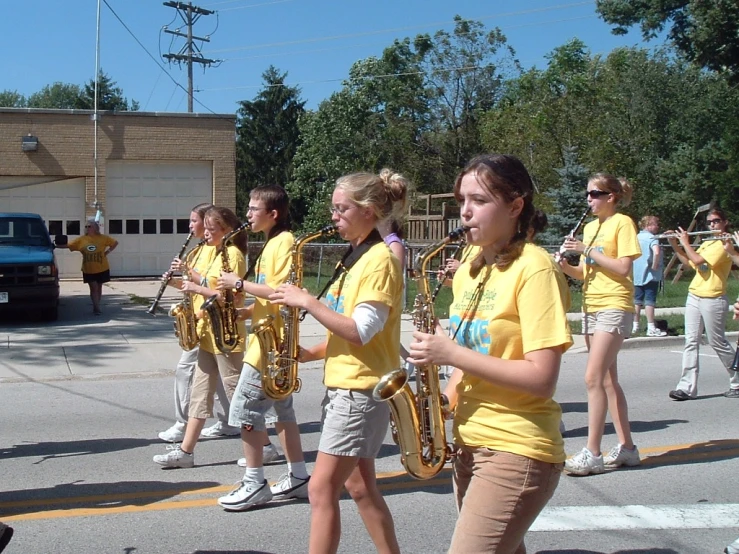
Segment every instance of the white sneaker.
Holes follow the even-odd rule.
[[[162,432],[158,433],[158,437],[163,441],[173,443],[178,442],[182,442],[185,434],[186,424],[180,422],[176,422],[173,426]]]
[[[583,450],[571,458],[566,460],[564,470],[574,475],[585,476],[591,474],[600,474],[604,472],[604,463],[602,455],[594,456],[587,448],[583,448]]]
[[[219,421],[211,426],[203,429],[200,434],[200,438],[213,438],[227,436],[234,436],[240,434],[240,428],[232,427]]]
[[[156,455],[152,458],[154,462],[166,468],[192,468],[194,465],[194,454],[188,454],[181,450],[180,446],[179,444],[166,447],[170,451],[163,455]]]
[[[286,499],[291,498],[308,498],[308,484],[310,476],[305,479],[296,478],[292,473],[288,473],[281,476],[279,480],[273,485],[270,488],[273,497]]]
[[[663,337],[667,335],[668,334],[664,331],[660,329],[655,327],[656,328],[651,328],[647,330],[646,336],[651,337]]]
[[[266,503],[272,500],[273,496],[269,486],[266,480],[260,483],[253,481],[241,481],[236,488],[228,494],[219,498],[217,503],[227,511],[244,511],[249,509]]]
[[[608,454],[603,457],[604,467],[619,467],[623,465],[630,467],[637,466],[641,463],[638,449],[635,445],[633,450],[627,450],[620,444],[618,444],[610,450]]]
[[[266,465],[277,462],[281,456],[279,452],[273,444],[263,446],[263,465]],[[246,459],[242,457],[237,460],[237,465],[244,468],[247,466]]]

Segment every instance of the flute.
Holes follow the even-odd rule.
[[[572,230],[567,236],[567,238],[574,238],[579,231],[588,215],[589,215],[591,210],[590,205],[588,207],[581,217]],[[559,262],[564,254],[567,253],[563,243],[560,247],[559,251],[554,254],[554,261]]]
[[[149,309],[147,309],[147,313],[154,315],[157,309],[159,303],[172,277],[174,272],[170,269],[166,274],[165,278],[163,278],[160,288]],[[190,232],[187,237],[177,257],[178,259],[182,258],[186,251],[189,243],[193,236],[193,232]]]

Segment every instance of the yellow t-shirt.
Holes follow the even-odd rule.
[[[217,354],[221,352],[216,348],[212,327],[209,318],[205,317],[198,321],[198,334],[200,338],[200,348],[205,351]],[[205,281],[202,285],[214,290],[216,289],[216,282],[222,271],[222,257],[220,251],[206,269],[202,276]],[[246,265],[244,255],[236,246],[230,245],[228,249],[229,264],[231,271],[239,275],[244,275]],[[232,352],[243,352],[245,348],[246,327],[244,321],[237,321],[237,329],[239,336],[239,342]],[[208,298],[201,297],[200,304]],[[235,307],[241,307],[242,302]]]
[[[217,253],[217,247],[206,245],[194,248],[186,255],[186,263],[191,270],[195,271],[198,275],[203,276],[213,265],[214,260]],[[191,294],[191,300],[194,312],[197,314],[206,298],[198,294]]]
[[[450,332],[459,344],[494,357],[511,360],[522,360],[527,352],[560,346],[566,351],[573,343],[566,315],[569,304],[568,286],[563,273],[545,250],[532,244],[526,244],[520,257],[502,272],[494,267],[484,267],[475,278],[470,275],[470,263],[463,264],[456,273],[453,285],[454,299],[450,307]],[[552,398],[543,398],[495,385],[482,379],[465,374],[457,388],[459,398],[454,419],[454,439],[461,444],[513,453],[549,463],[559,463],[565,460],[564,444],[559,429],[562,409]]]
[[[705,242],[698,248],[697,253],[703,257],[706,263],[697,266],[690,261],[690,266],[695,269],[696,273],[689,287],[689,292],[697,296],[705,298],[716,298],[726,294],[727,281],[732,265],[732,260],[723,247],[722,241],[713,240]]]
[[[283,231],[268,241],[264,249],[256,261],[255,278],[256,283],[268,285],[273,289],[286,282],[289,276],[291,264],[291,255],[294,242],[294,235],[287,231]],[[254,309],[251,322],[255,323],[271,314],[275,318],[273,322],[279,337],[283,339],[283,322],[280,312],[280,306],[272,304],[266,299],[255,297]],[[252,333],[249,338],[244,362],[258,369],[263,370],[260,345],[256,335]]]
[[[462,254],[460,258],[461,263],[469,262],[475,259],[479,255],[481,251],[481,247],[469,244],[466,244],[462,251]]]
[[[372,389],[384,374],[399,367],[400,322],[403,280],[398,259],[393,255],[388,246],[382,242],[372,246],[353,266],[333,283],[326,296],[326,304],[336,312],[350,317],[358,303],[379,302],[390,307],[388,318],[383,328],[366,345],[357,346],[328,331],[324,382],[325,386],[345,389],[364,390]]]
[[[109,263],[107,257],[104,253],[107,247],[111,247],[116,243],[115,239],[103,234],[93,236],[87,235],[81,236],[70,242],[68,246],[71,251],[78,251],[82,253],[83,257],[81,271],[86,274],[92,274],[101,273],[109,270]]]
[[[583,303],[583,313],[594,313],[608,309],[616,309],[634,313],[634,288],[631,270],[626,277],[619,276],[602,268],[592,258],[583,256],[581,258],[584,264]],[[583,242],[587,246],[591,246],[595,249],[614,259],[625,257],[638,258],[642,253],[637,237],[636,227],[632,219],[624,214],[617,213],[601,224],[597,219],[585,225]]]

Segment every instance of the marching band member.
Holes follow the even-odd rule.
[[[675,390],[669,391],[669,397],[677,401],[682,401],[696,398],[698,390],[697,385],[700,367],[699,356],[700,343],[704,328],[709,343],[716,353],[729,374],[729,388],[723,395],[728,398],[739,398],[739,372],[730,370],[734,357],[734,351],[725,337],[726,316],[729,304],[726,294],[727,281],[733,261],[720,240],[705,241],[696,252],[690,244],[690,238],[686,231],[679,227],[677,236],[668,239],[676,255],[682,264],[692,267],[697,272],[690,284],[685,311],[685,343],[682,362],[682,374]],[[706,221],[710,229],[718,234],[727,233],[728,223],[724,211],[715,207],[709,211]]]
[[[192,386],[188,421],[182,443],[169,448],[169,453],[154,456],[154,462],[166,468],[191,468],[194,464],[194,449],[207,418],[212,416],[214,396],[219,378],[223,381],[226,397],[230,401],[238,381],[243,362],[246,331],[244,321],[238,321],[235,328],[240,338],[234,349],[228,353],[220,352],[216,345],[214,334],[209,318],[203,316],[198,323],[199,348],[196,368]],[[223,297],[217,289],[217,280],[222,273],[224,262],[221,248],[222,240],[227,234],[240,226],[240,222],[230,209],[221,207],[213,207],[205,213],[205,237],[208,241],[208,245],[217,247],[219,251],[205,269],[200,282],[182,281],[182,291],[202,297],[195,302],[196,308],[213,295],[219,295],[219,302]],[[227,246],[227,255],[231,271],[241,275],[245,273],[246,234],[242,232],[234,237],[232,244]]]
[[[626,398],[618,381],[617,358],[620,347],[632,329],[634,311],[632,271],[633,260],[639,257],[641,253],[634,222],[628,216],[618,213],[618,205],[629,205],[633,190],[628,182],[606,174],[597,174],[589,179],[587,186],[587,197],[592,213],[598,218],[585,225],[582,242],[571,236],[565,240],[564,249],[581,254],[579,266],[571,266],[563,255],[559,263],[566,274],[573,278],[583,280],[583,331],[589,353],[585,376],[588,399],[588,438],[586,448],[565,462],[565,470],[575,475],[603,474],[605,467],[634,466],[640,464],[639,452],[632,440]],[[620,442],[603,457],[601,453],[601,443],[604,432],[606,413],[609,409]]]
[[[242,511],[268,502],[274,498],[307,498],[309,477],[307,470],[291,395],[279,401],[274,401],[267,397],[262,389],[263,355],[258,338],[253,332],[249,338],[243,367],[231,404],[229,424],[240,428],[246,467],[244,476],[238,487],[218,500],[219,505],[228,511]],[[245,310],[254,323],[271,315],[276,329],[283,330],[283,323],[278,307],[267,300],[275,288],[287,280],[290,272],[294,237],[289,228],[289,198],[284,189],[276,185],[261,185],[251,191],[248,213],[252,233],[264,232],[265,243],[254,263],[254,282],[243,280],[238,273],[223,273],[217,282],[219,290],[234,289],[255,297],[255,303]],[[269,486],[264,477],[263,445],[269,442],[266,430],[267,423],[274,423],[288,463],[288,470],[275,485]],[[275,417],[265,417],[272,413],[274,407]]]
[[[324,304],[305,291],[291,285],[281,285],[270,298],[273,302],[306,310],[328,330],[328,338],[324,343],[301,351],[301,362],[325,359],[324,380],[327,390],[323,403],[322,429],[315,466],[309,485],[311,512],[309,550],[311,554],[335,553],[338,549],[341,533],[339,499],[344,486],[355,502],[378,553],[399,553],[392,516],[377,486],[375,460],[389,427],[389,408],[386,403],[375,401],[372,396],[373,388],[384,374],[397,367],[399,357],[401,300],[403,282],[399,262],[384,243],[375,226],[393,212],[393,200],[386,182],[377,175],[357,172],[338,179],[332,197],[332,220],[342,238],[350,243],[351,248],[343,262],[344,270],[330,287]]]
[[[481,250],[473,260],[463,263],[455,273],[450,318],[451,339],[443,333],[426,334],[416,330],[410,349],[412,363],[452,365],[456,368],[445,389],[450,409],[454,409],[454,439],[457,455],[454,461],[454,489],[459,513],[449,552],[453,554],[490,552],[503,553],[525,552],[524,539],[526,532],[552,496],[558,484],[565,455],[559,425],[562,410],[553,399],[563,353],[573,344],[566,317],[570,294],[564,276],[547,252],[527,241],[535,213],[532,180],[522,163],[515,157],[495,154],[479,156],[470,161],[455,181],[454,192],[460,204],[462,224],[468,227],[467,242]]]
[[[174,383],[175,423],[168,429],[159,433],[159,438],[164,441],[173,443],[182,441],[184,437],[188,414],[192,381],[197,361],[198,351],[197,347],[189,351],[183,350],[175,370]],[[199,282],[200,275],[211,262],[216,253],[215,246],[204,245],[191,251],[186,258],[187,267],[191,270],[191,278]],[[189,220],[189,229],[192,234],[192,239],[198,241],[204,238],[204,215],[214,205],[207,203],[202,203],[192,209]],[[229,406],[222,383],[219,378],[217,382],[216,407],[216,415],[223,429],[228,429],[228,414]],[[181,271],[183,261],[175,257],[170,267],[170,271]],[[171,278],[168,285],[181,291],[182,278]],[[168,278],[168,274],[163,274],[162,279]]]

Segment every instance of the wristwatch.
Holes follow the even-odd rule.
[[[237,291],[241,291],[243,287],[243,280],[239,279],[240,280],[237,280],[234,286],[235,290]]]

